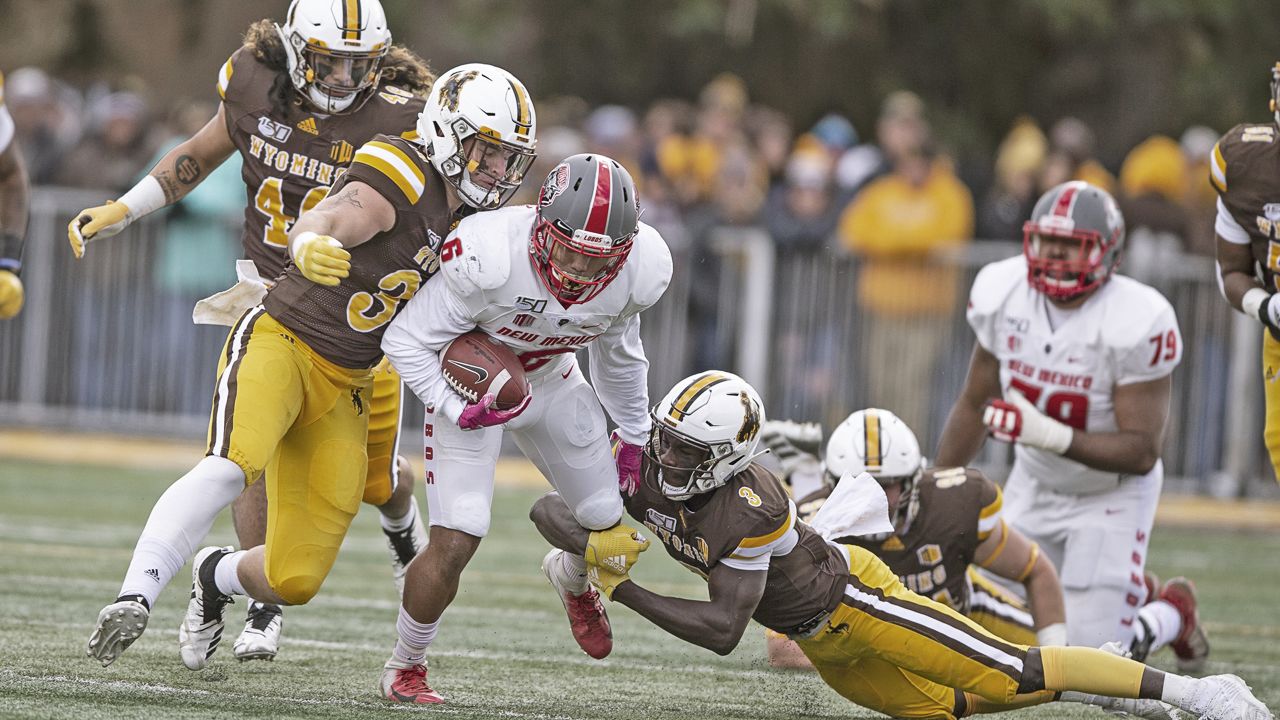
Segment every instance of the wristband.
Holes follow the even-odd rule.
[[[1271,298],[1271,293],[1259,287],[1254,287],[1247,291],[1242,298],[1241,303],[1241,309],[1247,315],[1267,324],[1265,317],[1261,311]]]
[[[168,205],[163,190],[154,176],[147,175],[131,189],[116,201],[123,204],[127,207],[126,218],[127,223],[132,223],[149,214]]]

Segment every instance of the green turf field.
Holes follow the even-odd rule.
[[[223,646],[210,669],[188,672],[178,659],[176,630],[189,586],[189,571],[182,572],[158,602],[146,634],[114,664],[105,670],[85,656],[85,643],[99,608],[114,599],[133,544],[154,500],[174,477],[170,474],[34,464],[0,460],[0,718],[398,718],[416,710],[383,703],[374,690],[378,673],[393,643],[397,603],[375,510],[363,510],[326,585],[311,605],[285,611],[285,643],[275,663],[236,664],[229,649],[241,623],[243,604],[233,605]],[[450,699],[446,707],[418,710],[458,718],[838,718],[875,716],[842,700],[810,674],[767,670],[760,627],[752,627],[736,652],[726,659],[671,638],[621,606],[610,606],[616,649],[605,662],[590,661],[573,643],[562,608],[537,568],[546,546],[524,516],[536,491],[498,490],[492,531],[465,575],[459,597],[447,614],[430,656],[432,684]],[[1197,581],[1214,648],[1209,670],[1242,674],[1273,709],[1280,705],[1280,534],[1156,529],[1150,567],[1163,577],[1185,572]],[[657,591],[703,597],[705,584],[655,549],[646,554],[634,576]],[[1069,705],[1017,712],[1016,717],[1103,717],[1099,711]],[[228,518],[215,527],[209,543],[233,543]],[[1172,662],[1167,650],[1156,658],[1158,665]]]

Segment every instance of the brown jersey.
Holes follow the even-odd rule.
[[[915,497],[902,500],[916,503],[916,508],[906,529],[885,538],[870,539],[863,537],[843,538],[839,541],[867,548],[880,557],[910,590],[945,604],[962,613],[968,610],[971,592],[966,577],[978,545],[987,538],[1000,520],[1002,501],[1000,489],[976,470],[961,468],[934,468],[926,471],[916,485]],[[833,489],[827,487],[797,502],[803,520],[809,520]]]
[[[343,368],[371,368],[382,359],[381,338],[386,328],[406,302],[438,268],[440,245],[454,223],[443,181],[416,143],[381,134],[358,149],[348,171],[335,183],[334,192],[355,180],[369,185],[393,205],[397,214],[393,227],[350,249],[350,275],[334,287],[319,285],[305,278],[291,262],[276,286],[269,291],[264,302],[267,311],[322,356]]]
[[[242,239],[245,256],[254,262],[261,277],[269,280],[281,275],[287,260],[287,231],[299,215],[317,204],[350,163],[356,149],[379,133],[415,139],[415,121],[425,101],[396,86],[382,84],[359,109],[344,115],[325,115],[306,111],[304,106],[287,118],[272,109],[271,89],[279,73],[254,57],[252,50],[242,47],[223,65],[216,85],[222,100],[228,134],[242,157],[242,173],[247,196]],[[178,160],[178,173],[182,172],[182,159]]]
[[[780,481],[770,472],[754,462],[713,493],[707,503],[694,512],[683,502],[670,500],[658,492],[657,466],[646,457],[642,467],[644,479],[636,493],[624,501],[629,514],[659,537],[669,555],[705,578],[720,563],[740,569],[767,568],[766,588],[752,618],[764,626],[781,633],[792,632],[833,609],[840,601],[849,580],[848,560],[843,550],[829,543],[797,519],[795,509]]]
[[[1235,127],[1224,135],[1215,146],[1212,155],[1210,180],[1232,218],[1249,236],[1253,257],[1261,270],[1264,287],[1272,291],[1280,290],[1277,275],[1280,271],[1280,141],[1275,124],[1253,125],[1243,124]]]

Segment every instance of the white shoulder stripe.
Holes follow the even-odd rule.
[[[0,152],[4,152],[7,148],[14,136],[15,130],[14,122],[4,105],[0,103]]]
[[[1219,165],[1216,156],[1213,162],[1210,163],[1211,174],[1218,186],[1223,188],[1227,187],[1227,181],[1225,175],[1225,168]]]
[[[403,181],[413,188],[417,196],[421,196],[424,189],[424,183],[418,179],[417,174],[400,156],[371,144],[367,144],[360,149],[359,153],[371,155],[384,161],[400,174]]]
[[[993,531],[996,526],[1001,522],[1001,512],[997,511],[987,518],[980,517],[978,523],[978,533],[985,534]]]
[[[1217,213],[1215,223],[1215,232],[1224,240],[1232,244],[1245,245],[1250,244],[1251,239],[1247,231],[1237,223],[1220,197],[1217,201]]]
[[[219,94],[225,98],[225,94],[229,86],[233,71],[232,60],[228,59],[220,71],[218,81]]]

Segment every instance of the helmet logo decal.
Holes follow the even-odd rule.
[[[759,408],[754,401],[746,392],[741,392],[739,397],[744,409],[744,417],[743,422],[735,437],[735,442],[744,443],[751,441],[758,433],[761,425]]]
[[[539,206],[544,208],[549,206],[554,200],[568,188],[570,176],[570,169],[568,163],[560,163],[548,177],[542,188],[539,199]]]
[[[877,471],[882,468],[883,460],[883,452],[881,444],[881,426],[879,414],[869,410],[864,417],[864,437],[866,449],[866,471]]]
[[[708,373],[693,381],[677,398],[672,404],[669,414],[672,419],[678,421],[683,420],[691,410],[692,403],[703,393],[716,384],[728,381],[728,377],[715,373]]]
[[[479,76],[479,72],[474,70],[452,74],[445,85],[441,88],[437,102],[451,111],[457,112],[460,100],[460,91],[463,85]]]

